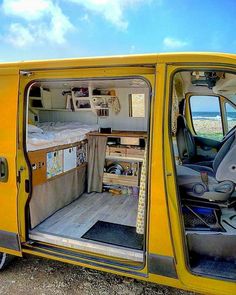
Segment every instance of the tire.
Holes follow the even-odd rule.
[[[4,253],[1,253],[0,251],[0,271],[4,270],[14,258],[14,256]]]

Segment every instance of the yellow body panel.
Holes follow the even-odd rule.
[[[0,132],[1,136],[0,151],[0,157],[6,158],[8,163],[9,171],[8,182],[0,182],[0,230],[6,232],[13,234],[18,232],[18,223],[17,200],[16,165],[17,130],[18,120],[17,114],[18,100],[18,86],[19,78],[18,71],[15,67],[11,69],[7,68],[0,68],[0,91],[1,111]],[[10,249],[11,254],[20,255],[20,252]],[[0,247],[0,251],[5,249]]]
[[[236,290],[236,283],[201,277],[191,273],[187,266],[186,250],[184,246],[185,243],[182,222],[180,218],[181,214],[181,208],[180,208],[177,195],[175,171],[172,150],[172,145],[170,137],[170,128],[168,119],[170,90],[171,79],[174,73],[180,69],[190,69],[199,67],[199,69],[203,69],[201,60],[199,60],[198,65],[185,65],[184,67],[172,66],[174,65],[167,66],[165,82],[166,83],[165,100],[166,101],[164,111],[164,145],[166,153],[165,154],[165,166],[166,186],[168,199],[171,228],[178,268],[178,274],[180,281],[189,288],[193,288],[193,290],[204,293],[217,294],[235,294]],[[208,65],[209,66],[204,66],[204,70],[208,67],[210,71],[213,67]],[[234,67],[234,64],[232,64],[232,68],[226,68],[231,71]],[[215,65],[214,69],[218,67]],[[236,64],[236,59],[234,61]]]
[[[2,104],[4,111],[0,126],[2,139],[0,150],[0,156],[7,157],[9,165],[9,180],[7,184],[0,183],[0,230],[19,233],[22,244],[27,241],[25,207],[29,195],[25,192],[24,181],[29,178],[29,173],[23,150],[23,141],[24,123],[23,116],[25,95],[24,90],[27,84],[31,81],[39,79],[52,79],[110,77],[140,76],[148,80],[152,87],[153,93],[151,105],[151,125],[149,179],[149,192],[147,222],[147,255],[151,254],[175,258],[178,279],[148,273],[148,267],[147,262],[144,268],[133,273],[127,268],[123,267],[111,268],[107,263],[101,263],[96,266],[90,264],[89,267],[163,284],[194,291],[212,294],[236,294],[236,283],[202,277],[191,274],[186,265],[186,258],[184,250],[183,231],[179,215],[179,209],[170,141],[168,133],[169,128],[168,124],[169,96],[171,75],[176,70],[188,67],[195,67],[201,65],[205,67],[215,67],[233,69],[235,65],[236,57],[230,54],[202,53],[183,53],[181,54],[158,54],[74,59],[62,60],[24,62],[4,64],[0,64],[0,91]],[[71,257],[67,256],[63,258],[56,256],[54,252],[40,253],[35,247],[27,248],[23,246],[22,252],[84,266],[88,265],[84,262],[73,261]],[[22,71],[32,72],[32,75],[25,75],[20,77],[20,86],[18,86],[19,78],[17,74]],[[17,189],[16,176],[19,170],[21,175],[21,183]],[[17,130],[19,135],[17,142],[16,135]],[[17,170],[16,167],[16,150],[17,152]],[[18,89],[19,91],[19,106],[18,103]],[[7,253],[13,253],[10,249]]]

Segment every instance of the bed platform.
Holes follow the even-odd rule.
[[[32,125],[28,125],[27,150],[28,151],[33,151],[51,148],[54,147],[72,144],[82,141],[87,138],[87,134],[92,131],[98,131],[99,126],[95,124],[92,125],[84,124],[80,122],[45,122],[43,123],[38,123],[37,127]]]

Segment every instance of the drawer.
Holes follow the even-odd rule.
[[[124,157],[126,156],[126,148],[116,147],[108,147],[107,150],[107,155],[111,156]]]

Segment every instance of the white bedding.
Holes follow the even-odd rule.
[[[84,124],[80,122],[47,122],[43,123],[39,123],[37,126],[39,130],[35,130],[28,125],[27,151],[33,151],[47,148],[59,145],[69,144],[73,143],[78,142],[86,138],[86,134],[92,131],[97,131],[99,127],[98,125],[90,125]]]

